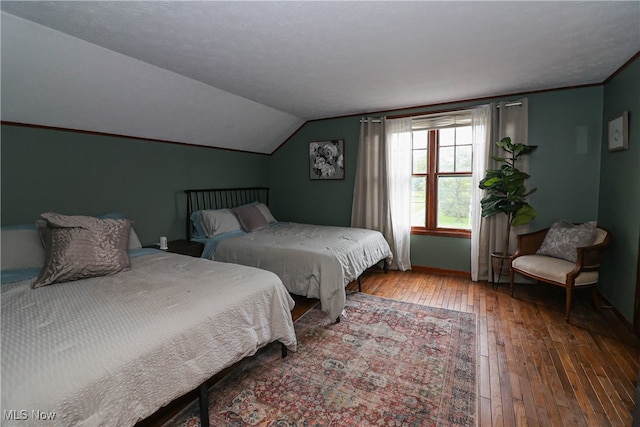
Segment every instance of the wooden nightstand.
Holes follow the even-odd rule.
[[[179,240],[168,241],[168,252],[196,257],[200,257],[202,253],[204,248],[204,244],[199,242],[189,241],[185,239],[177,239]],[[154,248],[159,249],[159,244],[147,246]]]

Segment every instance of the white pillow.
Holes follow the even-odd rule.
[[[130,230],[129,239],[128,250],[134,249],[138,249],[143,247],[142,246],[141,242],[138,237],[133,226],[132,226]]]
[[[201,211],[202,225],[207,237],[212,237],[219,234],[227,232],[241,230],[241,226],[235,214],[229,209],[220,209],[216,210],[205,210]]]
[[[3,226],[0,232],[1,248],[0,257],[2,270],[7,270],[33,268],[39,268],[44,265],[45,257],[45,250],[40,239],[40,235],[35,225]]]

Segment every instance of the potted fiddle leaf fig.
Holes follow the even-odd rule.
[[[530,176],[516,167],[517,161],[536,150],[539,146],[530,146],[520,143],[513,143],[510,137],[505,137],[495,144],[506,152],[506,157],[490,156],[501,165],[499,169],[488,169],[484,178],[479,183],[479,188],[486,191],[485,196],[481,199],[482,217],[489,217],[499,214],[503,214],[507,216],[505,237],[502,252],[498,254],[492,254],[492,256],[500,256],[503,260],[509,258],[508,252],[511,227],[530,223],[536,217],[536,210],[528,204],[527,199],[536,189],[527,191],[525,183]]]

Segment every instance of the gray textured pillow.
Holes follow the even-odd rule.
[[[273,223],[278,221],[273,217],[273,216],[269,208],[263,203],[258,203],[256,206],[264,216],[268,223]]]
[[[247,205],[238,207],[233,210],[237,217],[240,223],[245,231],[249,232],[266,228],[268,224],[267,220],[260,210],[256,205]]]
[[[135,231],[134,225],[134,221],[129,220],[131,221],[131,228],[129,238],[129,243],[128,248],[129,250],[142,248],[142,245]],[[108,213],[102,214],[96,217],[102,219],[126,219],[123,213],[115,212],[110,212]]]
[[[559,220],[552,224],[545,237],[540,247],[536,253],[540,255],[545,255],[567,260],[573,262],[577,262],[577,247],[587,246],[591,244],[595,236],[596,222],[594,221],[576,225],[563,220]]]
[[[36,288],[52,284],[100,276],[104,276],[130,269],[131,264],[128,254],[129,235],[131,228],[131,221],[124,219],[102,219],[86,216],[69,216],[52,213],[46,213],[41,215],[46,222],[38,224],[42,231],[46,255],[44,266],[33,287]]]

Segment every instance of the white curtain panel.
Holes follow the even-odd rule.
[[[485,275],[484,279],[487,279],[488,266],[486,257],[482,255],[480,249],[481,235],[480,231],[482,222],[480,201],[484,195],[484,190],[479,189],[479,183],[483,178],[489,159],[491,143],[491,129],[492,105],[487,105],[476,108],[472,112],[472,118],[473,166],[471,208],[471,275],[473,281],[482,280],[481,271]]]
[[[386,120],[386,129],[388,169],[388,182],[393,238],[394,259],[392,263],[392,268],[403,271],[411,269],[410,252],[411,222],[411,182],[412,160],[412,118],[400,118],[396,119]]]
[[[505,157],[505,152],[496,146],[495,142],[507,136],[514,142],[528,144],[528,101],[526,98],[515,101],[492,103],[490,141],[488,145],[487,162],[483,169],[474,169],[474,174],[480,174],[478,182],[483,178],[486,169],[498,169],[501,165],[489,156]],[[492,277],[491,252],[501,252],[506,231],[507,219],[505,215],[497,215],[489,218],[480,218],[480,231],[478,236],[474,239],[472,230],[472,280],[487,280]],[[509,253],[514,253],[516,244],[516,235],[528,232],[529,226],[512,227],[509,249]],[[529,173],[529,163],[526,157],[518,161],[517,167],[524,172]],[[481,214],[479,201],[473,206],[478,208],[477,217]],[[508,281],[509,277],[501,277],[499,281]],[[473,245],[478,244],[477,250]]]

